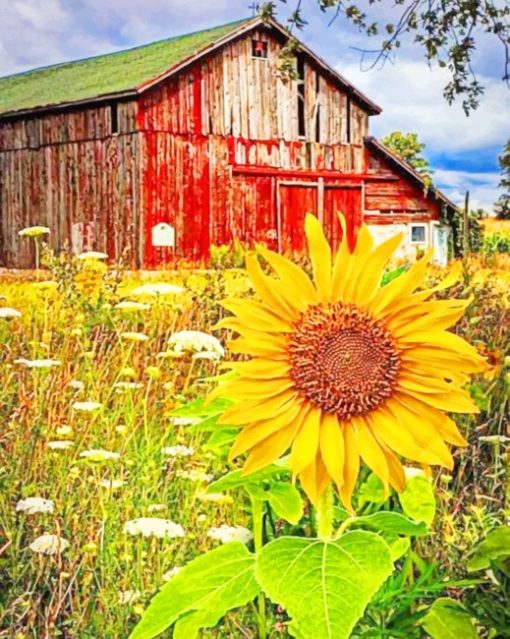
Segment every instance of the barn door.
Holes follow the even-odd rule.
[[[278,246],[280,252],[296,251],[301,252],[305,249],[306,243],[304,231],[304,221],[307,213],[318,215],[318,204],[319,184],[315,182],[279,182],[278,187],[278,235],[279,239]]]
[[[236,176],[234,179],[233,200],[234,217],[229,230],[232,239],[237,239],[250,244],[260,241],[273,250],[277,248],[277,224],[274,203],[274,178],[268,177]]]
[[[325,232],[328,239],[334,250],[338,248],[342,235],[341,227],[338,217],[339,212],[344,214],[347,224],[347,234],[350,248],[353,249],[359,228],[362,222],[362,190],[361,185],[348,185],[325,184],[324,188],[323,207],[324,205],[323,215]]]

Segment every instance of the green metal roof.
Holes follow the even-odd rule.
[[[123,51],[37,69],[30,71],[0,78],[0,116],[10,113],[77,102],[90,101],[100,97],[133,91],[161,75],[175,66],[232,33],[252,20],[242,20],[206,30],[179,36]]]

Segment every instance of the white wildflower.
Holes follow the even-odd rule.
[[[19,364],[31,369],[48,369],[54,367],[62,366],[62,362],[60,360],[46,359],[42,359],[30,360],[23,358],[19,358],[14,361],[15,364]]]
[[[101,449],[91,449],[80,452],[79,457],[87,459],[94,462],[108,461],[112,460],[116,460],[120,458],[120,454],[118,453],[105,450]]]
[[[38,497],[28,497],[30,498],[23,499],[17,502],[16,507],[16,512],[25,512],[29,515],[39,513],[48,513],[50,514],[54,512],[54,502],[50,500]]]
[[[224,350],[220,342],[216,337],[200,331],[179,331],[171,335],[168,341],[169,347],[176,353],[181,353],[185,352],[194,353],[204,352],[211,353],[216,353],[218,359],[224,356]]]
[[[92,412],[98,410],[102,408],[102,404],[98,402],[90,401],[85,401],[81,402],[75,402],[72,404],[72,408],[77,411],[88,412]]]
[[[160,296],[171,294],[179,294],[185,291],[183,288],[172,284],[164,283],[153,283],[143,285],[131,291],[131,295],[138,296],[151,296],[155,297]]]
[[[143,384],[134,382],[123,381],[119,381],[114,384],[113,387],[114,388],[120,391],[127,390],[136,390],[142,388],[143,388]]]
[[[152,513],[153,512],[161,512],[165,511],[167,507],[163,504],[151,504],[147,506],[147,511]]]
[[[189,426],[194,425],[202,421],[201,418],[193,417],[172,417],[171,419],[172,423],[176,426]]]
[[[128,590],[126,591],[120,591],[118,594],[118,602],[123,605],[127,605],[132,604],[139,600],[141,596],[141,592],[138,590]]]
[[[64,437],[71,434],[72,433],[72,429],[70,426],[66,425],[62,425],[57,428],[55,432],[60,437]]]
[[[166,582],[168,581],[179,573],[182,569],[183,568],[179,566],[175,566],[163,574],[162,577],[163,581]]]
[[[124,480],[118,479],[102,479],[99,483],[101,487],[102,487],[106,488],[110,490],[114,490],[119,489],[124,486],[126,482]]]
[[[49,441],[47,444],[48,448],[52,450],[66,450],[74,446],[74,442],[69,440],[61,440],[59,441]]]
[[[229,495],[222,493],[213,493],[200,492],[196,494],[196,498],[202,501],[209,502],[214,502],[222,504],[229,504],[233,503],[233,498]]]
[[[80,391],[84,390],[85,386],[83,382],[79,380],[74,379],[69,382],[68,386],[74,390],[79,391]]]
[[[213,476],[204,472],[195,469],[187,470],[180,469],[175,473],[179,478],[188,479],[192,481],[201,482],[205,483],[210,482],[213,478]]]
[[[76,256],[78,260],[105,260],[109,257],[106,253],[94,251],[85,251]]]
[[[126,522],[124,526],[124,533],[131,535],[141,535],[145,537],[171,538],[178,537],[184,537],[184,529],[178,524],[170,520],[159,518],[149,518],[143,517]]]
[[[212,528],[207,532],[207,536],[211,538],[219,541],[224,544],[229,542],[238,541],[246,544],[254,537],[249,529],[239,526],[232,527],[224,524],[219,527]]]
[[[221,359],[221,355],[217,352],[211,351],[202,351],[193,354],[191,359],[198,360],[206,360],[217,361]]]
[[[63,553],[70,545],[66,539],[53,534],[45,534],[37,538],[31,543],[29,547],[34,553],[48,555],[53,555]]]
[[[8,307],[0,307],[0,318],[5,319],[9,319],[18,318],[22,316],[21,312],[15,309]]]
[[[150,310],[151,306],[147,304],[139,302],[126,300],[120,302],[113,307],[117,309],[128,312],[139,311],[143,311]]]
[[[176,446],[166,447],[161,449],[162,454],[172,457],[183,457],[192,456],[195,452],[193,447],[189,447],[182,445],[174,445]]]
[[[50,228],[43,226],[30,226],[32,227],[27,227],[19,231],[18,235],[22,237],[38,237],[42,235],[50,233]]]

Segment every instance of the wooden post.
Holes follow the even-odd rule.
[[[469,231],[469,191],[466,191],[464,211],[463,214],[463,223],[462,234],[463,242],[462,240],[463,252],[463,257],[465,257],[469,254],[470,250]]]

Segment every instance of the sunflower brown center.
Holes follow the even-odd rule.
[[[309,308],[297,323],[294,331],[290,336],[288,351],[292,368],[290,374],[298,391],[315,406],[328,413],[333,413],[343,420],[372,411],[392,396],[395,387],[400,366],[400,357],[391,334],[382,322],[376,320],[363,310],[352,304],[335,303],[328,305],[316,305]]]

